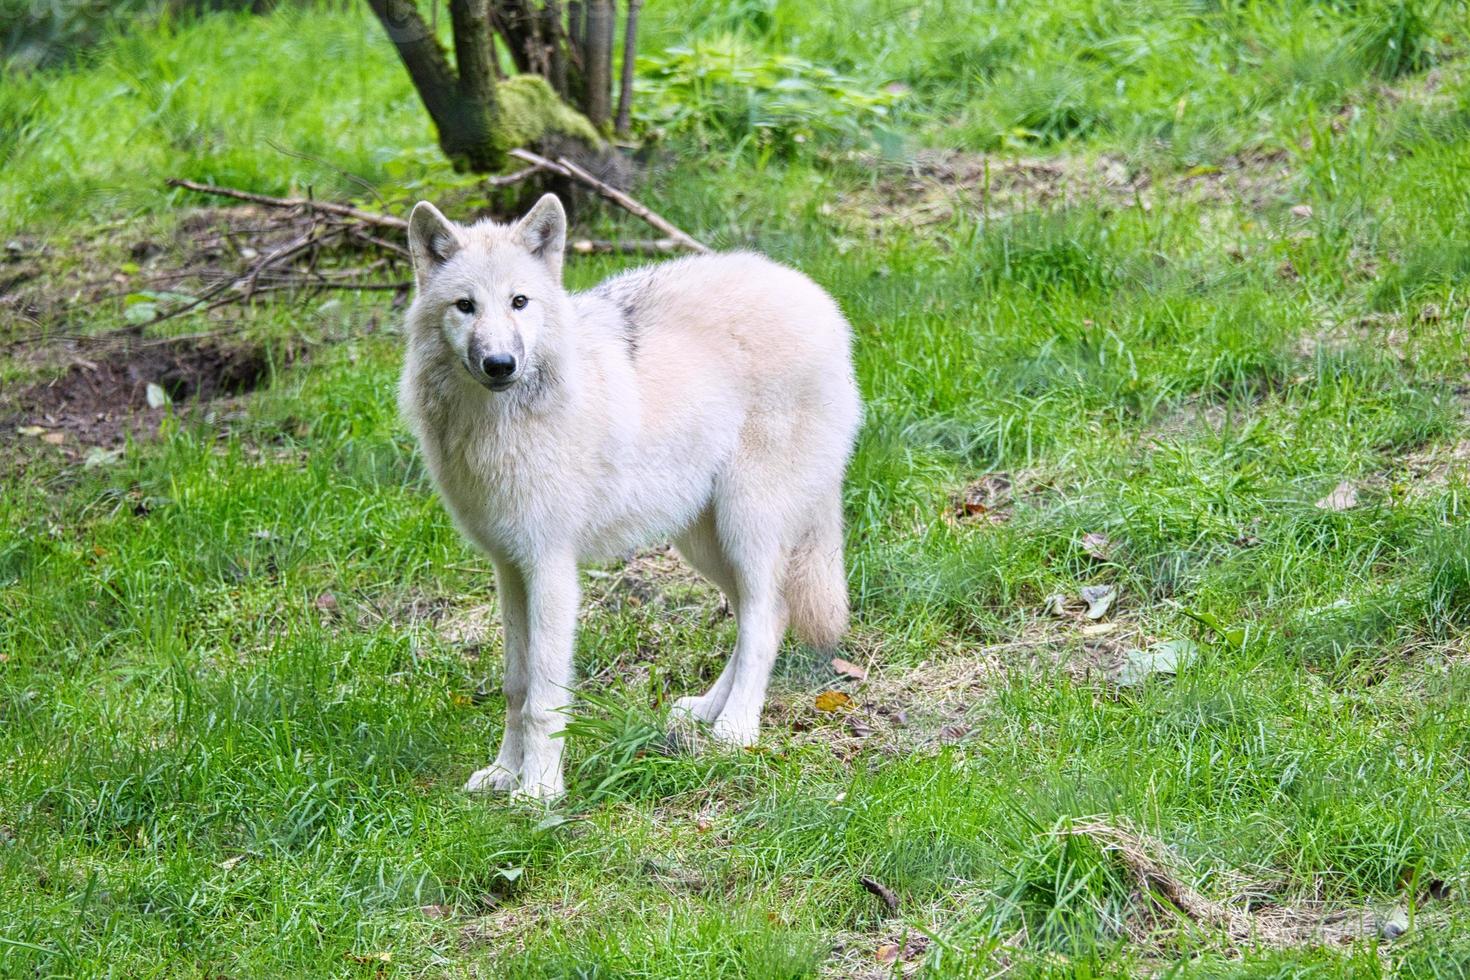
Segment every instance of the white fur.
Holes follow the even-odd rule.
[[[771,667],[788,623],[811,642],[830,647],[847,628],[840,486],[862,413],[850,356],[851,330],[833,300],[804,275],[750,252],[691,257],[623,273],[582,294],[569,295],[560,283],[566,221],[559,202],[549,194],[517,225],[454,225],[425,202],[414,208],[409,234],[418,288],[408,315],[408,346],[399,402],[455,524],[494,564],[505,629],[507,727],[495,762],[471,776],[466,789],[507,789],[542,799],[562,793],[560,732],[571,697],[579,562],[605,558],[671,536],[683,556],[727,594],[738,620],[737,647],[708,693],[680,700],[676,708],[710,724],[717,737],[734,746],[754,743]],[[515,383],[495,392],[478,366],[488,354],[517,356]],[[454,307],[462,298],[474,302],[473,314]]]

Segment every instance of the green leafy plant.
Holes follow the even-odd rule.
[[[671,134],[689,135],[706,142],[739,145],[748,143],[784,155],[805,143],[865,144],[884,125],[901,94],[896,90],[873,90],[832,70],[793,55],[763,51],[738,38],[725,35],[638,59],[640,89],[638,102],[644,126]]]

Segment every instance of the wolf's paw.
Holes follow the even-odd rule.
[[[707,694],[700,696],[689,696],[676,699],[670,713],[675,716],[684,716],[705,723],[713,723],[719,715],[724,702],[715,700]]]
[[[467,792],[506,792],[515,790],[518,783],[517,774],[498,765],[494,764],[474,772],[463,788]]]
[[[715,740],[726,747],[737,748],[747,747],[756,744],[759,735],[758,718],[748,718],[729,712],[724,712],[712,724],[712,734]]]
[[[512,798],[521,801],[551,802],[563,796],[565,792],[563,776],[557,769],[548,769],[536,776],[523,772],[516,787],[512,791]]]

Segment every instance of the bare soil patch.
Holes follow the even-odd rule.
[[[953,150],[925,150],[899,165],[873,159],[868,162],[881,174],[871,191],[849,198],[843,211],[866,221],[900,220],[919,227],[948,220],[958,212],[993,218],[1087,201],[1110,200],[1119,206],[1137,205],[1149,209],[1155,192],[1211,203],[1232,203],[1255,211],[1283,199],[1292,176],[1285,151],[1253,151],[1233,155],[1218,165],[1201,166],[1160,178],[1121,156],[1111,154],[1040,157],[1010,157]]]
[[[171,404],[177,412],[221,398],[249,393],[269,381],[271,358],[261,346],[207,336],[141,340],[131,335],[114,335],[92,340],[71,341],[50,352],[47,365],[38,369],[41,379],[0,398],[0,440],[38,439],[51,444],[111,447],[154,430]]]

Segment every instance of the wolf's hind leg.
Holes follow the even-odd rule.
[[[475,772],[464,787],[468,791],[510,791],[516,788],[523,757],[522,718],[527,692],[527,616],[525,584],[518,570],[507,562],[495,562],[498,595],[503,627],[504,670],[503,688],[506,702],[506,723],[499,750],[491,765]]]
[[[735,573],[718,537],[713,510],[708,507],[694,523],[675,540],[676,548],[685,560],[720,589],[732,606],[739,606]],[[713,723],[724,707],[734,678],[736,658],[732,655],[716,681],[704,695],[678,698],[673,707],[673,713],[685,715],[706,723]]]
[[[717,514],[720,541],[735,575],[738,634],[735,650],[725,672],[730,678],[726,699],[712,726],[716,739],[735,747],[753,745],[758,738],[759,722],[770,674],[787,624],[787,612],[778,574],[784,555],[780,519],[756,494],[746,494],[721,501]]]

